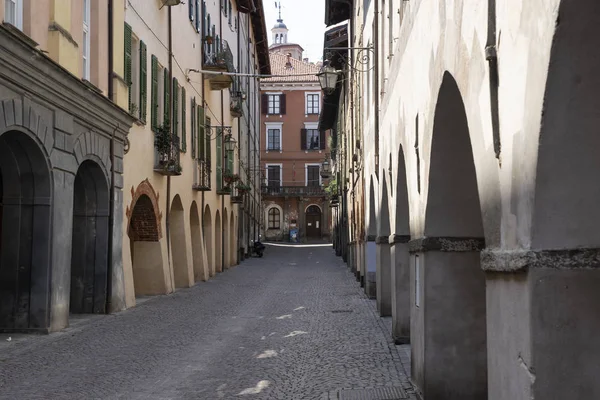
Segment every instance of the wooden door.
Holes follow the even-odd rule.
[[[321,238],[322,221],[321,220],[322,214],[320,208],[314,205],[308,208],[306,212],[306,238]]]

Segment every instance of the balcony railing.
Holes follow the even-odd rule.
[[[233,57],[233,55],[227,41],[219,38],[206,37],[204,41],[203,58],[203,70],[221,72],[235,72]],[[211,85],[211,90],[222,90],[231,87],[233,81],[233,77],[228,75],[210,74],[204,74],[205,78],[209,80]]]
[[[211,191],[211,170],[210,166],[208,162],[204,160],[197,160],[196,174],[195,178],[195,182],[192,189],[199,191]]]
[[[319,186],[263,186],[261,189],[262,194],[266,196],[278,196],[301,197],[319,197],[327,195],[323,187]]]

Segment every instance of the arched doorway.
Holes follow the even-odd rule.
[[[94,161],[86,160],[80,166],[76,175],[74,185],[73,220],[71,263],[70,313],[106,313],[106,305],[107,285],[112,284],[107,274],[109,257],[108,238],[109,196],[108,181],[101,167]]]
[[[412,366],[413,379],[423,394],[423,398],[436,399],[487,399],[486,301],[486,289],[485,276],[480,265],[480,252],[484,245],[484,235],[478,187],[466,113],[459,89],[454,79],[449,73],[445,73],[439,93],[435,111],[429,169],[424,236],[410,245],[413,253],[411,277],[413,320],[411,326]]]
[[[207,257],[209,277],[215,276],[216,271],[215,264],[213,240],[213,230],[210,207],[207,204],[204,211],[203,223],[205,246]]]
[[[305,214],[306,228],[305,226],[306,234],[307,239],[320,239],[322,236],[322,212],[320,207],[316,205],[311,205],[307,207]]]
[[[137,200],[131,212],[128,233],[130,239],[135,295],[138,296],[162,294],[166,293],[168,288],[163,261],[163,255],[160,241],[161,237],[159,229],[157,213],[153,202],[147,194],[141,194]]]
[[[49,166],[41,149],[26,133],[14,131],[0,134],[0,166],[2,202],[0,248],[0,328],[9,330],[20,329],[43,329],[49,326],[50,267],[51,233],[51,212],[53,197]]]
[[[206,281],[208,278],[208,272],[205,265],[204,254],[204,250],[202,240],[203,235],[201,229],[197,203],[193,200],[190,210],[190,222],[191,240],[193,260],[194,280],[195,282],[202,281]]]
[[[221,222],[220,213],[218,209],[215,218],[215,257],[214,255],[215,261],[215,272],[223,272],[222,243],[222,239]]]
[[[174,281],[176,288],[184,288],[190,286],[190,269],[188,264],[186,232],[185,227],[185,219],[183,205],[180,196],[176,195],[173,199],[171,208],[170,223],[170,233],[171,255],[173,266]]]
[[[236,222],[235,217],[233,211],[231,211],[230,222],[230,239],[231,247],[230,254],[231,266],[237,265],[237,241],[236,239],[237,235]]]
[[[392,315],[392,292],[391,266],[389,236],[391,235],[390,228],[390,218],[388,192],[388,185],[386,177],[381,176],[382,190],[380,202],[379,213],[377,220],[376,256],[376,302],[379,315],[383,317]]]

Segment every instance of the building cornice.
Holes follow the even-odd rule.
[[[105,96],[90,87],[83,81],[71,73],[40,50],[33,47],[31,42],[24,40],[0,24],[0,52],[3,56],[3,61],[0,67],[0,78],[6,85],[18,88],[20,92],[25,92],[25,97],[35,97],[36,101],[46,102],[50,108],[57,108],[76,117],[80,124],[88,127],[109,138],[114,132],[117,139],[123,142],[135,118],[119,107]]]

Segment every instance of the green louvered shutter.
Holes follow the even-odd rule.
[[[125,74],[124,78],[126,83],[128,87],[129,105],[129,110],[131,113],[132,107],[132,30],[131,26],[125,23],[124,32],[124,73]]]
[[[205,154],[206,136],[205,118],[204,113],[204,108],[200,106],[197,107],[198,123],[198,158],[201,160],[206,160]]]
[[[151,96],[151,127],[153,131],[156,131],[158,127],[158,101],[159,97],[158,90],[158,61],[156,56],[152,54],[151,59]]]
[[[187,107],[186,98],[186,91],[184,87],[182,85],[181,90],[181,102],[182,100],[181,109],[182,113],[181,124],[181,130],[182,140],[184,144],[185,144],[187,140],[186,123],[187,112],[186,105]],[[185,152],[186,148],[184,147],[183,151]],[[192,152],[194,152],[194,150],[192,147]]]
[[[164,91],[163,95],[164,107],[163,106],[164,112],[164,124],[172,126],[170,117],[171,113],[170,93],[169,89],[170,85],[169,80],[169,72],[166,67],[164,70],[164,86],[163,84]]]
[[[146,122],[147,112],[147,48],[146,44],[142,41],[140,41],[140,88],[139,111],[139,118],[144,122]]]
[[[222,150],[223,138],[223,131],[221,127],[217,128],[216,143],[216,151],[217,163],[216,168],[217,168],[216,172],[217,176],[217,190],[222,190],[223,186],[223,154]]]
[[[195,159],[197,155],[196,140],[196,103],[195,98],[192,98],[191,103],[191,112],[190,116],[191,128],[191,134],[192,154],[192,158]]]
[[[176,78],[173,78],[173,90],[172,88],[173,98],[172,113],[173,129],[172,131],[175,137],[179,134],[179,95],[178,97],[179,87],[178,82]],[[184,146],[184,142],[183,138],[180,138],[180,150],[185,152]]]
[[[211,120],[210,118],[205,116],[205,156],[206,163],[208,167],[212,169],[211,158],[212,149],[211,148],[211,141],[210,139],[211,135],[206,133],[213,133],[210,131],[211,127]]]

